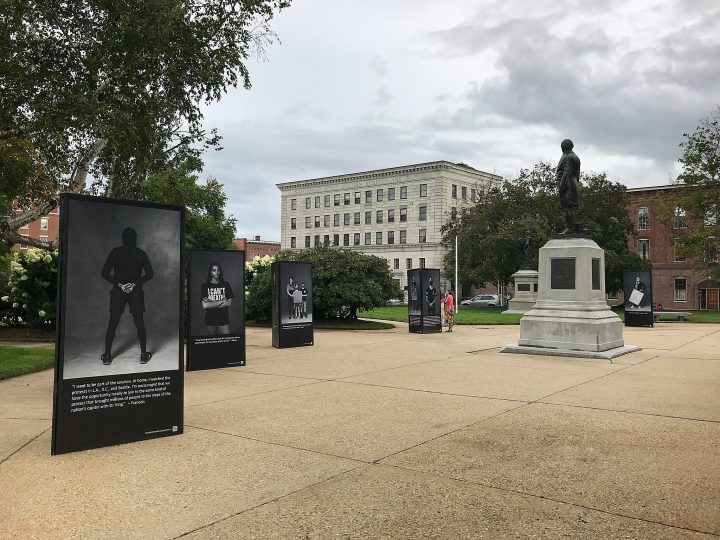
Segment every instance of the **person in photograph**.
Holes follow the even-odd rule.
[[[301,316],[305,318],[308,317],[307,303],[308,295],[308,290],[306,287],[305,282],[302,282],[300,287],[301,295]]]
[[[418,305],[418,301],[417,286],[415,278],[413,276],[410,286],[409,294],[410,304],[413,310],[419,310]]]
[[[286,287],[287,300],[288,306],[288,316],[290,319],[295,318],[295,312],[293,296],[296,287],[295,286],[293,277],[289,277],[288,283]]]
[[[153,270],[146,252],[137,247],[137,233],[132,227],[126,227],[122,233],[122,245],[111,250],[101,271],[101,277],[110,282],[113,286],[110,292],[109,308],[110,316],[106,332],[105,349],[100,359],[104,365],[110,365],[112,361],[111,349],[117,327],[127,304],[136,328],[141,350],[140,363],[145,364],[151,359],[152,353],[147,350],[147,338],[144,320],[145,307],[143,285],[153,277]]]
[[[631,309],[638,309],[640,306],[644,297],[645,290],[646,286],[641,280],[639,276],[636,276],[635,281],[633,288],[634,291],[639,291],[637,292],[641,294],[631,294],[630,301],[631,305]]]
[[[427,314],[434,314],[435,310],[435,305],[437,297],[437,291],[434,286],[431,276],[428,280],[428,285],[425,291],[425,297],[427,305]]]
[[[221,334],[230,334],[229,312],[228,308],[231,304],[234,297],[234,293],[230,284],[224,280],[222,268],[219,263],[214,262],[209,265],[208,272],[207,281],[202,284],[201,291],[202,306],[205,311],[205,324],[207,325],[209,333],[214,335]]]
[[[292,297],[293,305],[293,310],[296,318],[301,318],[302,314],[301,315],[302,301],[302,292],[299,286],[294,289]]]

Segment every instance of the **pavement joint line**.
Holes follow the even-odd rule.
[[[52,428],[48,427],[22,445],[7,456],[4,459],[0,460],[0,466],[7,461],[12,457],[41,436],[47,432]]]
[[[46,421],[50,422],[53,420],[50,418],[37,418],[15,417],[0,417],[0,420],[13,420],[34,421]]]
[[[304,490],[312,488],[340,477],[346,475],[363,467],[368,467],[367,463],[361,463],[355,467],[308,485],[299,488],[272,499],[234,513],[207,524],[203,525],[174,537],[172,540],[176,540],[207,528],[218,524],[233,518],[281,500]]]
[[[252,437],[199,426],[185,424],[185,427],[191,427],[191,428],[207,432],[219,434],[251,441],[280,447],[288,449],[301,451],[318,455],[351,461],[366,465],[371,464],[372,462],[350,457],[338,455],[326,452],[323,452],[302,447],[285,444]]]
[[[712,536],[720,538],[720,534],[679,525],[675,525],[642,517],[615,512],[551,497],[511,488],[503,487],[451,476],[447,476],[429,471],[419,470],[392,464],[379,464],[379,465],[436,477],[448,480],[479,486],[504,492],[517,494],[536,498],[604,514],[612,516],[641,521],[648,523]]]
[[[612,412],[623,413],[663,418],[692,421],[714,424],[720,424],[720,420],[703,419],[697,418],[686,417],[655,413],[637,411],[630,409],[616,409],[572,404],[537,401],[532,404],[545,405],[550,405],[575,408],[587,409],[608,412]]]
[[[239,396],[230,397],[213,401],[188,405],[184,405],[184,408],[189,408],[202,406],[240,399],[262,395],[284,390],[303,387],[328,381],[321,380],[314,380],[311,382],[285,387],[267,390],[260,392]]]

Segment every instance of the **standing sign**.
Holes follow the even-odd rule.
[[[442,332],[442,314],[441,297],[439,288],[440,278],[440,270],[424,268],[408,270],[408,309],[409,331],[413,333],[433,333]]]
[[[183,372],[182,309],[184,209],[176,206],[147,204],[85,196],[62,194],[61,202],[60,259],[55,377],[52,428],[52,453],[56,454],[183,433]]]
[[[311,263],[288,261],[273,262],[271,266],[273,285],[272,320],[272,343],[274,347],[281,348],[313,345],[314,338],[313,331],[312,306],[313,297],[312,286],[312,267]]]
[[[653,310],[651,273],[648,271],[634,271],[626,270],[624,273],[624,299],[625,326],[653,326]]]
[[[194,370],[238,366],[244,366],[246,362],[245,333],[244,284],[245,252],[236,250],[214,250],[192,249],[189,253],[188,298],[188,353],[187,370]]]

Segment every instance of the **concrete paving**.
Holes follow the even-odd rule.
[[[498,353],[500,345],[518,340],[518,326],[457,326],[452,334],[410,335],[403,324],[392,330],[368,332],[317,331],[315,347],[274,350],[268,329],[248,328],[247,367],[186,373],[185,434],[58,456],[50,456],[50,429],[53,375],[51,370],[0,382],[0,538],[193,538],[589,538],[699,539],[720,537],[720,325],[660,323],[653,328],[625,328],[625,341],[645,348],[610,361]]]

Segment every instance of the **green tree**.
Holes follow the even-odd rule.
[[[200,155],[203,150],[220,144],[216,131],[204,129],[201,105],[219,100],[228,89],[239,85],[250,88],[247,58],[261,53],[273,37],[268,25],[275,12],[289,5],[291,0],[243,0],[235,3],[222,0],[132,0],[128,2],[95,2],[87,0],[0,0],[0,141],[17,149],[0,170],[0,185],[16,184],[30,164],[17,147],[29,143],[35,163],[55,188],[38,194],[24,214],[16,215],[4,208],[0,233],[6,242],[17,242],[16,228],[55,209],[57,191],[82,192],[90,173],[93,180],[92,193],[112,195],[129,190],[154,173]]]
[[[696,261],[698,267],[707,270],[710,276],[716,280],[720,280],[720,266],[717,261],[720,250],[720,229],[717,219],[717,215],[720,208],[720,106],[711,115],[701,120],[693,134],[684,134],[685,140],[680,145],[684,151],[680,160],[682,171],[678,178],[681,188],[678,206],[686,212],[687,229],[677,230],[678,235],[675,239],[676,248],[681,255]]]
[[[341,318],[356,319],[358,310],[368,310],[385,305],[390,299],[402,297],[402,291],[392,275],[385,259],[351,250],[318,247],[304,250],[284,250],[276,256],[275,261],[300,261],[312,263],[313,289],[313,314],[316,319],[333,318]],[[258,303],[252,298],[258,294],[261,298],[271,298],[271,281],[268,277],[266,282],[259,279],[253,282],[249,291],[248,303]],[[270,318],[269,302],[263,318]]]
[[[474,206],[463,210],[443,228],[443,242],[448,249],[444,263],[444,275],[454,280],[454,244],[456,234],[458,238],[458,257],[459,281],[465,285],[476,285],[488,282],[500,283],[504,287],[509,283],[511,275],[524,266],[524,237],[529,230],[531,241],[530,252],[535,253],[558,231],[564,229],[564,219],[560,210],[553,166],[541,162],[532,169],[523,169],[515,180],[503,182],[500,186],[477,190],[478,195]],[[582,174],[580,192],[581,204],[577,219],[586,226],[595,241],[605,250],[606,264],[606,287],[608,291],[622,290],[623,268],[644,268],[648,265],[628,249],[628,239],[635,229],[627,211],[627,197],[625,187],[607,180],[605,174]],[[532,265],[537,268],[536,259]]]
[[[204,248],[231,249],[235,233],[236,218],[225,216],[227,197],[224,193],[222,184],[213,179],[208,179],[205,184],[200,184],[193,170],[197,166],[193,159],[174,167],[169,166],[139,182],[132,191],[116,193],[117,196],[143,201],[181,205],[186,206],[186,247],[191,248]]]

